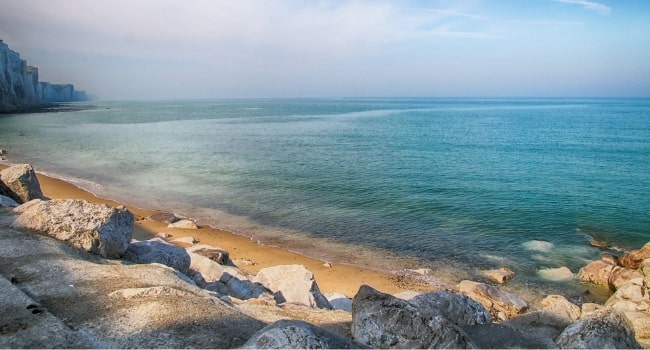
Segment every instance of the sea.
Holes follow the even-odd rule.
[[[604,250],[589,244],[596,241],[615,254],[641,246],[650,240],[650,99],[449,99],[425,98],[321,98],[317,99],[229,99],[174,101],[87,102],[77,110],[0,116],[0,143],[12,163],[29,162],[39,171],[67,180],[96,194],[140,206],[182,214],[206,224],[327,261],[374,266],[391,271],[426,267],[460,278],[477,278],[481,270],[507,267],[516,273],[515,280],[524,285],[560,286],[577,282],[557,282],[543,272],[565,266],[575,273],[589,261],[600,257]]]

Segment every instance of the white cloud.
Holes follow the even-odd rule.
[[[611,9],[609,6],[596,2],[584,0],[554,0],[556,1],[564,3],[580,5],[584,8],[590,10],[595,11],[599,13],[604,15],[608,15],[611,13]]]

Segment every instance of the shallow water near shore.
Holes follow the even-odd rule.
[[[517,282],[529,286],[556,286],[563,289],[567,285],[541,279],[537,271],[566,265],[575,273],[587,260],[597,258],[602,251],[588,245],[592,238],[623,249],[640,247],[650,238],[650,100],[628,99],[511,99],[326,99],[266,100],[237,100],[141,102],[98,102],[93,109],[71,112],[12,115],[0,117],[0,146],[8,150],[11,162],[31,162],[37,169],[69,180],[92,192],[144,207],[162,209],[191,216],[202,222],[326,260],[375,265],[384,268],[432,266],[467,279],[479,269],[508,267],[517,273]]]

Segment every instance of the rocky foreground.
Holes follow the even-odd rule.
[[[144,241],[132,240],[134,217],[124,206],[115,208],[80,200],[48,200],[42,193],[33,169],[28,165],[16,165],[0,172],[0,306],[0,348],[113,348],[117,347],[160,348],[200,347],[205,348],[485,348],[637,348],[650,346],[650,244],[619,257],[608,255],[584,267],[578,274],[580,280],[609,287],[613,294],[604,305],[587,303],[577,306],[558,294],[543,299],[540,309],[532,309],[527,302],[490,284],[463,280],[454,290],[389,295],[363,285],[352,300],[340,294],[323,296],[311,272],[301,265],[289,265],[266,268],[254,275],[235,266],[224,249],[181,239],[174,245],[159,237]],[[166,220],[171,225],[193,226],[192,220],[180,220],[172,215],[153,219]]]

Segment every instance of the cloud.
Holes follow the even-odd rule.
[[[584,0],[554,0],[563,3],[581,5],[583,8],[597,12],[604,15],[609,15],[611,12],[611,8],[603,4],[596,2]]]

